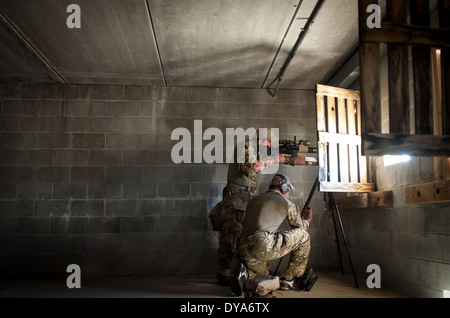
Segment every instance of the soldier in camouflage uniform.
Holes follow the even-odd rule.
[[[223,194],[223,199],[221,205],[220,217],[222,226],[216,262],[216,275],[218,283],[222,285],[229,285],[231,278],[231,265],[233,257],[236,253],[238,239],[242,230],[242,226],[248,202],[256,196],[261,172],[275,163],[274,159],[270,158],[266,159],[252,160],[250,158],[258,153],[256,145],[252,144],[252,141],[246,141],[245,146],[245,163],[238,163],[236,152],[234,163],[229,165],[227,177],[228,182]],[[286,155],[280,155],[277,159],[279,163],[294,166],[305,165],[305,158],[300,156],[295,158],[292,158]],[[257,139],[259,146],[271,147],[271,134],[268,128],[267,139]]]
[[[303,219],[301,215],[301,209],[288,199],[291,186],[289,179],[282,175],[276,175],[272,180],[269,191],[255,198],[248,204],[239,246],[239,254],[243,263],[249,272],[249,279],[259,274],[269,275],[268,261],[279,259],[291,252],[289,266],[285,275],[280,282],[282,289],[290,289],[288,283],[292,283],[295,279],[302,276],[305,272],[311,246],[308,231],[312,216],[312,210],[305,211]],[[278,232],[280,226],[287,217],[292,230]]]

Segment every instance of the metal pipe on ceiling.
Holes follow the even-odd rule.
[[[313,10],[304,27],[302,28],[298,38],[293,48],[289,54],[287,59],[284,64],[277,76],[271,83],[267,88],[268,91],[271,96],[274,97],[276,96],[280,86],[282,80],[287,70],[296,54],[303,40],[308,32],[318,13],[324,1],[325,0],[318,0]],[[274,91],[271,91],[271,87],[276,83]]]

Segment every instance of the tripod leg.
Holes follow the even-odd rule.
[[[331,201],[330,194],[328,194],[329,198],[328,200],[328,204],[330,205],[329,209],[330,209],[332,217],[334,227],[336,239],[335,240],[337,244],[338,254],[339,256],[340,266],[342,274],[343,275],[345,274],[343,265],[341,253],[340,248],[339,236],[337,231],[337,227],[336,223],[334,207],[331,206]]]
[[[339,208],[336,201],[335,200],[333,193],[330,193],[329,195],[333,202],[334,208],[335,206],[336,215],[338,219],[343,238],[347,253],[349,261],[352,271],[355,283],[355,286],[358,290],[359,286],[357,280],[357,279],[349,251],[348,244],[343,226],[342,220],[339,212]]]

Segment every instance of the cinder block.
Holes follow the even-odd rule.
[[[105,176],[104,167],[72,167],[71,172],[71,179],[70,177],[71,182],[103,182],[105,178]]]
[[[5,201],[0,201],[0,218],[4,218],[31,217],[33,214],[33,201],[29,201],[21,200],[23,201],[10,200]]]
[[[53,117],[72,116],[72,108],[70,104],[65,101],[61,100],[39,100],[37,108],[37,115],[40,116],[51,116]]]
[[[153,150],[126,150],[124,151],[123,152],[123,164],[129,166],[148,166],[152,164],[155,160],[154,161],[155,155],[155,151]]]
[[[73,101],[68,101],[69,105],[73,108],[73,117],[85,117],[106,116],[106,109],[107,101],[102,101],[82,100],[80,101],[77,100]]]
[[[123,127],[124,131],[128,133],[139,132],[145,133],[146,132],[156,132],[156,124],[154,119],[152,118],[145,118],[139,117],[141,118],[124,118],[123,121],[124,126]]]
[[[141,149],[143,150],[152,149],[153,143],[153,136],[149,134],[117,134],[113,133],[111,134],[107,134],[106,139],[106,149],[119,149],[123,150],[130,149]]]
[[[157,90],[157,100],[160,101],[189,101],[190,95],[190,88],[188,87],[158,87]]]
[[[88,151],[86,150],[55,150],[54,153],[54,164],[57,165],[86,165],[87,163],[87,157]]]
[[[20,117],[16,116],[4,116],[0,117],[0,124],[1,130],[2,132],[11,131],[19,131],[19,121]]]
[[[127,85],[124,89],[124,99],[127,100],[153,100],[154,98],[154,88],[151,86],[140,86]]]
[[[120,217],[120,233],[148,233],[155,232],[156,224],[155,217]],[[140,245],[134,245],[132,248],[136,249]],[[147,242],[144,243],[147,244]]]
[[[38,182],[65,182],[69,181],[70,169],[67,167],[59,167],[49,166],[47,167],[38,167],[36,168],[36,172],[35,181]]]
[[[62,149],[69,148],[70,146],[70,134],[68,133],[37,133],[36,136],[35,142],[36,148],[53,149],[58,148]]]
[[[0,182],[32,182],[34,179],[34,168],[32,167],[27,167],[3,166],[4,167],[0,167]]]
[[[162,184],[158,184],[157,191],[157,196],[160,198],[189,198],[190,196],[190,184],[188,183],[160,183]]]
[[[41,165],[50,166],[52,163],[52,151],[50,150],[24,150],[18,152],[18,161],[17,161],[19,165],[24,165],[43,166]]]
[[[50,218],[16,218],[16,233],[19,234],[29,234],[33,235],[40,234],[49,234],[50,232]]]
[[[207,117],[210,118],[221,118],[238,119],[239,115],[239,104],[235,103],[208,103],[207,108]]]
[[[18,186],[18,192],[17,196],[19,200],[35,199],[37,200],[52,199],[52,183],[19,183]]]
[[[6,99],[10,98],[12,99],[21,97],[22,84],[20,83],[0,83],[0,99]]]
[[[254,98],[254,90],[252,89],[248,89],[228,88],[223,88],[222,91],[222,100],[223,102],[244,103],[252,103]]]
[[[36,116],[37,114],[37,110],[38,100],[5,100],[3,103],[3,114],[6,115],[15,115],[32,116]]]
[[[46,132],[53,131],[55,126],[54,125],[55,118],[53,117],[21,117],[21,124],[20,122],[21,131],[28,132]]]
[[[123,117],[130,116],[139,116],[140,114],[140,102],[134,101],[123,101],[119,102],[108,102],[107,109],[107,115],[110,116],[119,116]]]
[[[124,118],[112,117],[93,117],[90,121],[90,131],[95,132],[123,132],[124,130]]]
[[[191,87],[190,101],[197,102],[222,102],[222,93],[220,88],[195,87]]]
[[[156,116],[160,117],[179,118],[191,118],[196,119],[201,118],[205,118],[207,114],[207,103],[198,103],[176,102],[165,102],[159,102],[155,104],[156,108]]]
[[[104,201],[100,200],[74,200],[76,201],[71,201],[71,216],[75,217],[82,216],[103,216],[104,214]]]
[[[92,85],[90,86],[91,92],[90,98],[94,100],[123,100],[124,92],[124,86],[118,85]]]
[[[106,204],[106,208],[105,215],[108,216],[136,216],[138,212],[138,206],[137,201],[131,200],[115,200],[113,201],[107,201]]]
[[[175,214],[174,213],[174,201],[170,200],[142,200],[141,203],[141,214],[145,216],[171,215]]]
[[[35,134],[31,133],[8,133],[2,132],[1,145],[3,150],[4,149],[30,149],[34,148],[37,140]]]
[[[72,135],[72,148],[80,148],[99,149],[103,149],[105,146],[105,135],[103,134],[96,134],[92,133],[84,134],[76,133]]]
[[[53,187],[53,199],[86,199],[87,197],[87,184],[81,183],[59,183]]]
[[[69,201],[63,200],[51,200],[41,201],[37,200],[39,201],[35,201],[34,214],[35,217],[52,217],[69,216]]]
[[[18,155],[18,151],[16,150],[0,150],[0,165],[10,165],[14,166],[17,165]]]
[[[89,153],[88,160],[88,164],[91,165],[98,166],[96,165],[109,166],[114,166],[121,165],[122,163],[122,151],[118,150],[90,150]]]
[[[87,219],[87,223],[86,228],[87,233],[120,233],[120,218],[116,217],[91,217]]]
[[[6,183],[4,184],[0,184],[0,199],[16,199],[17,191],[17,184],[11,183]]]
[[[89,97],[89,86],[87,85],[76,85],[68,84],[70,85],[65,85],[65,90],[66,98],[69,100],[87,100]]]
[[[104,180],[108,183],[125,183],[130,182],[139,183],[140,179],[140,177],[139,173],[135,167],[106,167],[106,180]]]

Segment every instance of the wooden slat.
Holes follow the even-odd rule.
[[[339,146],[339,165],[340,181],[348,183],[350,179],[349,176],[349,164],[348,149],[348,145],[340,143]],[[340,96],[338,99],[338,106],[337,104],[338,112],[337,110],[338,116],[338,133],[343,134],[348,134],[347,123],[347,115],[346,100]]]
[[[435,156],[450,157],[450,136],[418,135],[396,135],[374,134],[368,134],[363,137],[365,144],[365,152],[367,156],[399,155],[407,154],[413,156]]]
[[[363,44],[360,46],[361,64],[361,84],[363,88],[361,95],[361,109],[363,121],[361,123],[361,133],[381,133],[381,107],[380,84],[380,70],[379,66],[380,60],[379,44]]]
[[[415,134],[433,134],[433,97],[432,76],[431,53],[431,48],[421,48],[413,47],[412,50],[413,68],[414,80],[414,95],[415,117]],[[429,0],[410,0],[411,22],[413,25],[430,26],[430,21]]]
[[[326,131],[326,126],[325,107],[325,100],[324,102],[325,97],[326,96],[322,95],[317,94],[316,99],[316,103],[317,111],[316,109],[317,115],[317,123],[318,131],[321,132]]]
[[[409,92],[409,79],[408,50],[407,46],[394,45],[390,44],[388,47],[388,62],[389,84],[389,116],[390,134],[408,134],[410,130]],[[405,0],[387,0],[387,6],[388,18],[391,22],[398,23],[406,23],[406,5]]]
[[[405,188],[405,200],[407,204],[418,204],[427,203],[446,202],[450,201],[450,180],[440,182],[423,184],[411,186]]]
[[[317,87],[317,93],[320,95],[324,95],[332,97],[349,99],[358,100],[360,99],[360,92],[347,89],[343,89],[341,88],[318,84]]]
[[[443,128],[443,134],[450,135],[450,49],[448,46],[446,50],[442,50],[441,55],[442,96]],[[439,24],[441,28],[449,30],[450,28],[450,0],[439,0],[438,3],[439,20]],[[449,36],[445,39],[449,42]]]
[[[381,28],[377,29],[370,29],[363,25],[360,34],[361,42],[366,44],[373,43],[379,43],[414,46],[418,47],[437,48],[450,49],[450,43],[448,39],[450,36],[450,30],[446,29],[439,29],[428,27],[408,25],[388,22],[381,22]]]
[[[370,183],[358,183],[356,184],[352,183],[332,182],[322,183],[321,181],[320,186],[320,191],[327,192],[339,192],[343,193],[350,192],[372,192],[376,191],[376,184]]]
[[[337,199],[340,208],[344,209],[358,209],[362,208],[385,207],[393,207],[393,191],[381,191],[379,192],[374,192],[361,194],[344,198]]]
[[[356,145],[349,145],[349,162],[350,182],[355,183],[359,182],[358,173],[358,154]],[[348,135],[357,135],[356,119],[355,106],[356,101],[352,100],[347,100],[347,109]]]
[[[319,140],[318,145],[318,155],[319,175],[319,181],[320,183],[324,182],[328,182],[328,173],[327,152],[327,143]]]
[[[339,168],[338,165],[338,158],[337,145],[334,141],[328,144],[328,154],[329,174],[329,178],[331,182],[338,182],[339,173],[338,175]],[[334,97],[327,97],[327,131],[334,133],[337,132],[336,119],[336,105]]]

